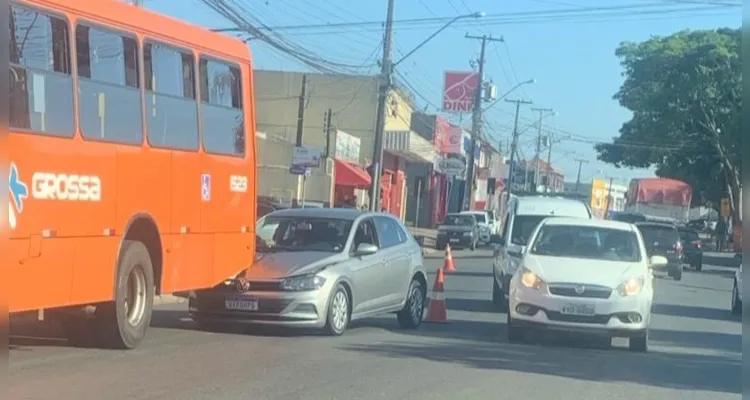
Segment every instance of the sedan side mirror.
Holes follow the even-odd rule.
[[[500,235],[490,235],[490,243],[493,244],[498,245],[502,245],[504,241],[502,236]]]
[[[649,266],[650,268],[667,266],[668,262],[667,257],[655,255],[650,258],[649,262]]]
[[[377,252],[379,247],[373,244],[366,243],[362,243],[356,248],[355,255],[358,256],[362,256],[371,255]]]

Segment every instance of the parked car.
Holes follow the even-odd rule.
[[[587,334],[608,337],[628,337],[631,351],[647,351],[653,294],[651,267],[668,263],[665,257],[658,255],[649,258],[642,237],[633,225],[623,222],[593,219],[567,218],[548,218],[540,223],[529,240],[518,268],[513,274],[510,284],[509,310],[507,314],[507,335],[510,342],[522,341],[529,330],[548,330]]]
[[[473,215],[477,222],[479,233],[478,241],[488,245],[490,241],[491,229],[486,211],[462,211],[461,214],[468,215]]]
[[[702,242],[697,231],[689,228],[679,228],[678,231],[683,250],[683,262],[697,271],[702,271],[703,255]]]
[[[556,197],[536,196],[512,197],[508,205],[502,235],[491,237],[491,242],[496,245],[493,254],[493,302],[499,309],[504,311],[508,305],[509,283],[511,278],[517,270],[523,251],[531,234],[538,224],[546,218],[557,217],[573,217],[587,219],[592,219],[592,213],[590,207],[581,201]]]
[[[668,264],[658,269],[666,271],[669,276],[678,281],[682,279],[683,247],[677,227],[673,224],[654,222],[639,222],[635,224],[642,235],[649,257],[657,255],[665,257],[668,261]]]
[[[474,215],[470,214],[452,213],[446,214],[442,223],[438,228],[436,239],[436,248],[439,250],[444,250],[448,244],[454,249],[467,248],[475,250],[479,241],[479,226]]]
[[[319,328],[332,335],[342,335],[351,321],[384,313],[396,313],[399,324],[405,328],[417,328],[422,321],[427,285],[425,268],[420,247],[399,220],[382,213],[363,212],[353,209],[319,208],[297,208],[272,212],[258,221],[256,231],[258,257],[247,271],[210,289],[191,293],[189,300],[189,312],[199,326],[213,329],[215,324],[229,322]]]
[[[743,302],[742,293],[742,254],[738,254],[734,256],[740,261],[739,267],[734,276],[732,293],[731,310],[732,314],[738,315],[742,315],[742,300]]]

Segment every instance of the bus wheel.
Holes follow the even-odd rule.
[[[134,349],[141,343],[150,324],[155,293],[153,267],[147,248],[142,242],[125,240],[122,245],[116,280],[114,301],[100,305],[97,309],[96,314],[104,346],[112,348],[127,349]]]

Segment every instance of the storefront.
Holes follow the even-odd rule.
[[[417,164],[433,164],[437,158],[437,153],[433,144],[415,132],[409,131],[386,131],[384,138],[384,149],[383,172],[381,184],[383,191],[381,199],[381,206],[390,213],[404,220],[406,215],[406,165],[410,163]]]
[[[335,184],[334,191],[334,206],[339,207],[344,206],[361,207],[366,200],[362,197],[362,192],[367,190],[371,184],[371,178],[364,168],[350,162],[338,159],[334,159],[334,180]]]

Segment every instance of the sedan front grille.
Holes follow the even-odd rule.
[[[592,285],[569,283],[556,283],[548,285],[550,294],[567,297],[590,298],[603,299],[607,299],[611,296],[612,289],[608,287],[597,285]]]

